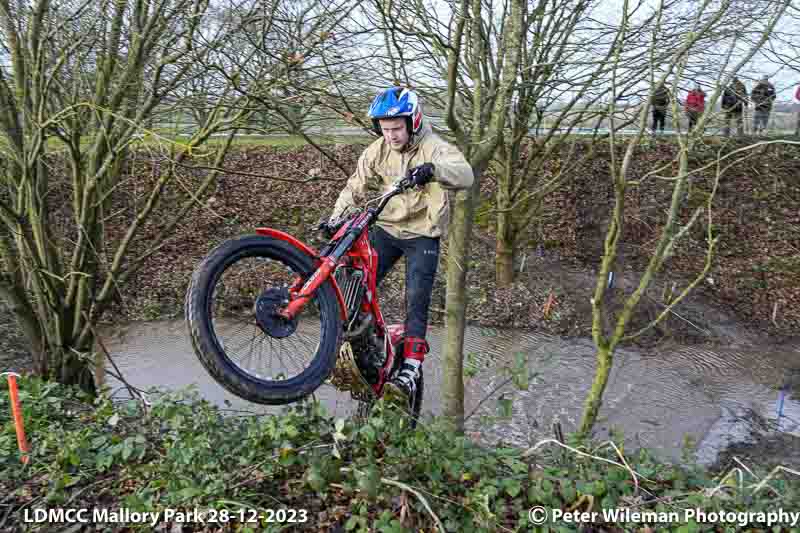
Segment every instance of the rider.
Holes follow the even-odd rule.
[[[390,201],[381,214],[371,234],[371,242],[378,255],[377,283],[381,282],[401,256],[406,255],[406,308],[404,360],[400,371],[393,380],[385,385],[384,396],[392,400],[409,403],[415,393],[423,361],[430,348],[425,339],[433,284],[437,269],[441,236],[446,232],[449,215],[447,190],[470,188],[474,179],[471,167],[458,149],[441,139],[424,119],[418,96],[414,91],[400,87],[392,87],[382,91],[374,98],[368,113],[379,138],[369,145],[359,158],[356,169],[339,196],[330,219],[331,225],[349,207],[361,201],[368,191],[387,192],[399,176],[408,176],[416,187]]]

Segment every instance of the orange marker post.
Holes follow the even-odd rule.
[[[21,410],[20,405],[16,378],[18,374],[11,372],[6,373],[9,385],[12,414],[15,426],[19,449],[21,453],[21,460],[24,464],[28,464],[30,448],[25,435]]]

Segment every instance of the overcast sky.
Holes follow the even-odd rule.
[[[775,29],[775,33],[780,33],[783,41],[791,33],[796,34],[791,46],[782,45],[777,38],[771,41],[772,46],[788,58],[793,61],[794,70],[784,64],[772,60],[772,54],[759,52],[739,71],[739,76],[745,84],[749,92],[763,75],[767,75],[775,87],[778,101],[792,101],[797,87],[800,83],[800,10],[795,4],[786,13]],[[603,0],[595,13],[596,18],[603,20],[609,23],[619,23],[624,0]],[[716,78],[716,73],[710,73],[706,80],[701,78],[701,82],[710,84]],[[645,0],[655,8],[657,4],[657,0]],[[688,87],[691,83],[690,79],[680,85]],[[637,0],[629,0],[630,5],[634,4]]]
[[[759,53],[740,71],[740,75],[750,92],[758,79],[765,75],[769,76],[778,93],[778,100],[786,102],[792,100],[796,89],[800,82],[800,9],[792,7],[795,17],[785,16],[776,30],[782,33],[796,32],[798,37],[789,48],[773,41],[773,45],[793,63],[794,70],[787,66],[772,60],[769,53]],[[624,0],[601,0],[593,14],[594,18],[609,24],[619,24],[623,3]],[[438,15],[444,19],[447,15],[447,3],[443,0],[427,0],[427,5],[436,5]],[[699,79],[706,89],[712,89],[711,84],[716,76],[716,72],[708,72],[707,76],[700,75]],[[0,65],[7,66],[9,62],[7,56],[0,49]],[[212,0],[211,4],[216,6],[228,4],[231,0]],[[681,88],[687,88],[693,83],[692,79],[681,80]],[[655,8],[657,0],[644,0]],[[691,9],[691,2],[686,2],[687,9]],[[638,0],[630,0],[631,4]],[[237,4],[242,0],[236,0]]]

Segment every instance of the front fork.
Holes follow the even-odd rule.
[[[279,315],[287,320],[293,320],[303,309],[319,286],[326,281],[336,267],[336,262],[330,257],[323,257],[321,265],[306,282],[302,287],[298,287],[303,280],[298,277],[292,287],[289,288],[290,298],[290,302],[285,308],[278,311]]]
[[[290,302],[285,309],[278,311],[279,315],[288,320],[293,320],[302,310],[313,294],[321,284],[325,282],[335,269],[339,261],[349,250],[371,219],[372,213],[365,212],[352,222],[339,229],[333,239],[341,238],[330,253],[321,258],[322,263],[297,293],[296,288],[302,281],[298,279],[290,289]]]

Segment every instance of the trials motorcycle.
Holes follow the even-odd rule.
[[[378,255],[370,244],[369,231],[387,204],[396,196],[413,187],[411,175],[395,180],[389,191],[358,208],[352,208],[331,225],[323,224],[315,228],[333,235],[319,251],[289,234],[272,228],[257,228],[254,234],[227,240],[211,251],[195,269],[185,298],[185,315],[194,351],[205,368],[216,381],[236,396],[260,404],[281,405],[298,401],[309,396],[326,381],[368,406],[381,397],[384,386],[401,367],[405,333],[403,324],[386,325],[380,308],[376,283]],[[424,386],[422,376],[408,408],[415,422],[420,413]]]

